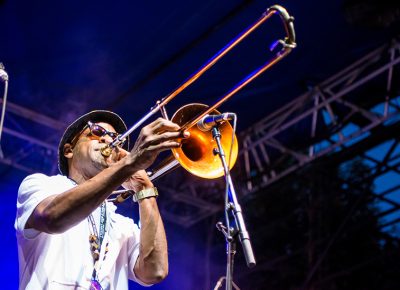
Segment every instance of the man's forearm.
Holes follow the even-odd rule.
[[[157,283],[164,279],[168,273],[168,258],[166,237],[164,227],[158,208],[155,198],[150,198],[139,201],[140,218],[141,224],[140,253],[134,269],[136,276],[146,283],[152,284]]]
[[[132,174],[130,168],[121,160],[118,164],[104,170],[94,177],[61,194],[47,198],[39,204],[29,219],[27,225],[28,228],[34,228],[41,231],[49,233],[59,233],[64,232],[84,219],[106,199],[110,193]]]

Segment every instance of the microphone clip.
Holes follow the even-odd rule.
[[[203,117],[199,122],[198,120],[197,126],[202,132],[210,131],[212,128],[220,123],[234,119],[237,115],[234,113],[229,113],[224,113],[216,115],[207,115]]]

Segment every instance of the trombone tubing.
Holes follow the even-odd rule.
[[[219,101],[195,118],[181,127],[181,130],[186,130],[184,129],[190,128],[195,125],[205,116],[211,112],[218,107],[228,99],[239,91],[272,66],[279,61],[288,54],[291,50],[284,50],[284,52],[278,55],[271,60],[266,63],[262,66],[254,71],[248,76],[244,79],[220,99]]]
[[[293,25],[293,18],[287,13],[286,9],[278,5],[274,5],[267,9],[259,19],[240,34],[223,48],[196,72],[193,74],[182,84],[174,91],[156,103],[156,105],[143,117],[123,134],[118,137],[112,142],[109,145],[110,149],[115,147],[135,130],[167,104],[175,97],[194,82],[232,49],[256,29],[274,14],[278,12],[284,24],[287,37],[285,38],[284,45],[283,52],[278,53],[278,55],[269,62],[265,64],[242,81],[233,89],[223,97],[213,106],[181,129],[182,130],[192,127],[194,125],[203,117],[219,106],[229,98],[269,68],[285,56],[296,46],[295,41],[295,37]]]

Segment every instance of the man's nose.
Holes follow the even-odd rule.
[[[102,143],[106,143],[108,144],[112,142],[114,140],[107,134],[103,135],[105,136],[100,137],[100,142]]]

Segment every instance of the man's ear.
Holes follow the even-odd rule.
[[[68,159],[71,159],[73,156],[73,149],[70,143],[65,143],[67,144],[64,144],[63,152],[65,157]]]

